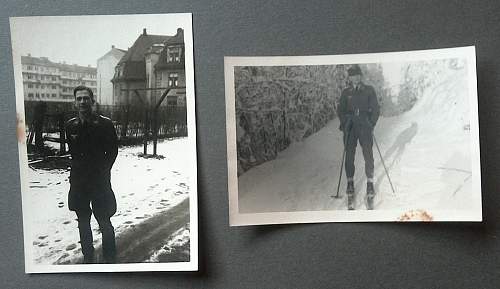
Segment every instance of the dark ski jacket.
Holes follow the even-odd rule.
[[[361,83],[356,90],[353,85],[343,90],[340,99],[337,109],[337,113],[340,121],[340,129],[343,130],[348,126],[354,124],[373,129],[378,121],[380,110],[375,90],[372,86]]]
[[[88,207],[88,201],[98,201],[110,202],[109,206],[110,210],[116,210],[116,201],[111,187],[110,176],[111,169],[118,154],[117,137],[115,129],[110,119],[97,114],[92,117],[90,121],[83,122],[77,117],[70,119],[66,124],[66,136],[69,146],[69,151],[71,155],[70,190],[68,201],[70,210],[77,210],[82,207]]]

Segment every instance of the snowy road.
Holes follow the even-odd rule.
[[[142,146],[120,147],[118,156],[112,170],[112,185],[117,201],[117,213],[111,218],[116,234],[118,250],[127,251],[126,257],[119,252],[118,260],[122,262],[154,262],[171,249],[182,251],[189,246],[189,203],[191,158],[186,149],[187,139],[180,139],[159,142],[158,151],[166,158],[160,159],[150,158],[146,159],[139,156]],[[31,249],[32,259],[39,264],[59,264],[78,263],[82,258],[75,212],[67,210],[67,196],[69,189],[69,170],[57,170],[29,169],[29,204],[24,204],[23,209],[32,210],[27,225],[31,234]],[[93,230],[95,248],[100,247],[101,237],[97,222],[92,218],[91,225]],[[185,262],[186,254],[180,252],[178,256]],[[136,240],[141,240],[139,245]],[[164,248],[168,244],[170,248]]]
[[[375,145],[373,146],[375,162],[375,209],[412,209],[425,207],[427,209],[470,209],[471,203],[475,204],[471,184],[471,154],[467,86],[465,69],[444,74],[424,95],[412,110],[397,117],[381,118],[374,131],[397,194],[393,194]],[[239,205],[239,213],[339,210],[347,210],[345,192],[345,171],[342,177],[341,190],[342,199],[332,198],[336,191],[343,148],[342,134],[338,129],[338,119],[330,122],[320,131],[280,152],[277,158],[253,168],[238,177]],[[359,144],[357,148],[355,182],[357,210],[365,210],[366,179],[364,175],[364,162]]]

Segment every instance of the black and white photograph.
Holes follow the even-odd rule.
[[[192,18],[190,13],[154,14],[11,17],[10,21],[16,98],[17,124],[22,201],[25,261],[25,273],[140,271],[196,271],[198,267],[197,178],[194,76]]]
[[[228,170],[229,212],[231,226],[290,223],[332,222],[421,221],[482,221],[481,186],[475,47],[471,46],[430,50],[361,54],[309,56],[225,57],[225,76]]]

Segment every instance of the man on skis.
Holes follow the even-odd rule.
[[[358,140],[361,146],[365,162],[365,172],[367,180],[367,188],[366,192],[368,209],[373,209],[373,203],[375,192],[373,182],[374,171],[373,144],[373,130],[378,120],[380,111],[379,105],[375,91],[373,87],[362,82],[362,73],[361,68],[357,65],[352,65],[348,70],[349,86],[343,90],[340,99],[337,112],[340,120],[340,128],[343,132],[344,139],[345,159],[345,169],[348,182],[347,186],[348,206],[348,210],[354,210],[355,192],[354,186],[355,158],[355,154]]]

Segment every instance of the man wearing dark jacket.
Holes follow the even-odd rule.
[[[66,134],[71,155],[70,189],[68,197],[68,205],[70,210],[75,211],[78,219],[78,225],[81,245],[85,263],[95,263],[92,231],[90,223],[92,212],[98,223],[102,236],[102,244],[104,263],[115,263],[116,259],[115,234],[110,219],[116,212],[116,201],[110,180],[110,172],[118,153],[116,132],[110,119],[94,113],[94,97],[91,89],[84,86],[79,86],[74,89],[75,105],[78,112],[78,116],[69,120],[66,125]]]
[[[345,167],[348,183],[347,187],[348,205],[349,211],[354,209],[355,193],[353,180],[355,169],[354,163],[356,148],[358,140],[361,146],[365,162],[365,172],[367,179],[367,209],[373,209],[373,201],[375,194],[373,183],[374,169],[373,148],[373,130],[379,118],[379,106],[375,91],[373,87],[362,82],[362,73],[359,65],[353,65],[348,70],[350,86],[343,90],[340,99],[338,109],[338,114],[340,121],[340,128],[344,133],[345,159]]]

